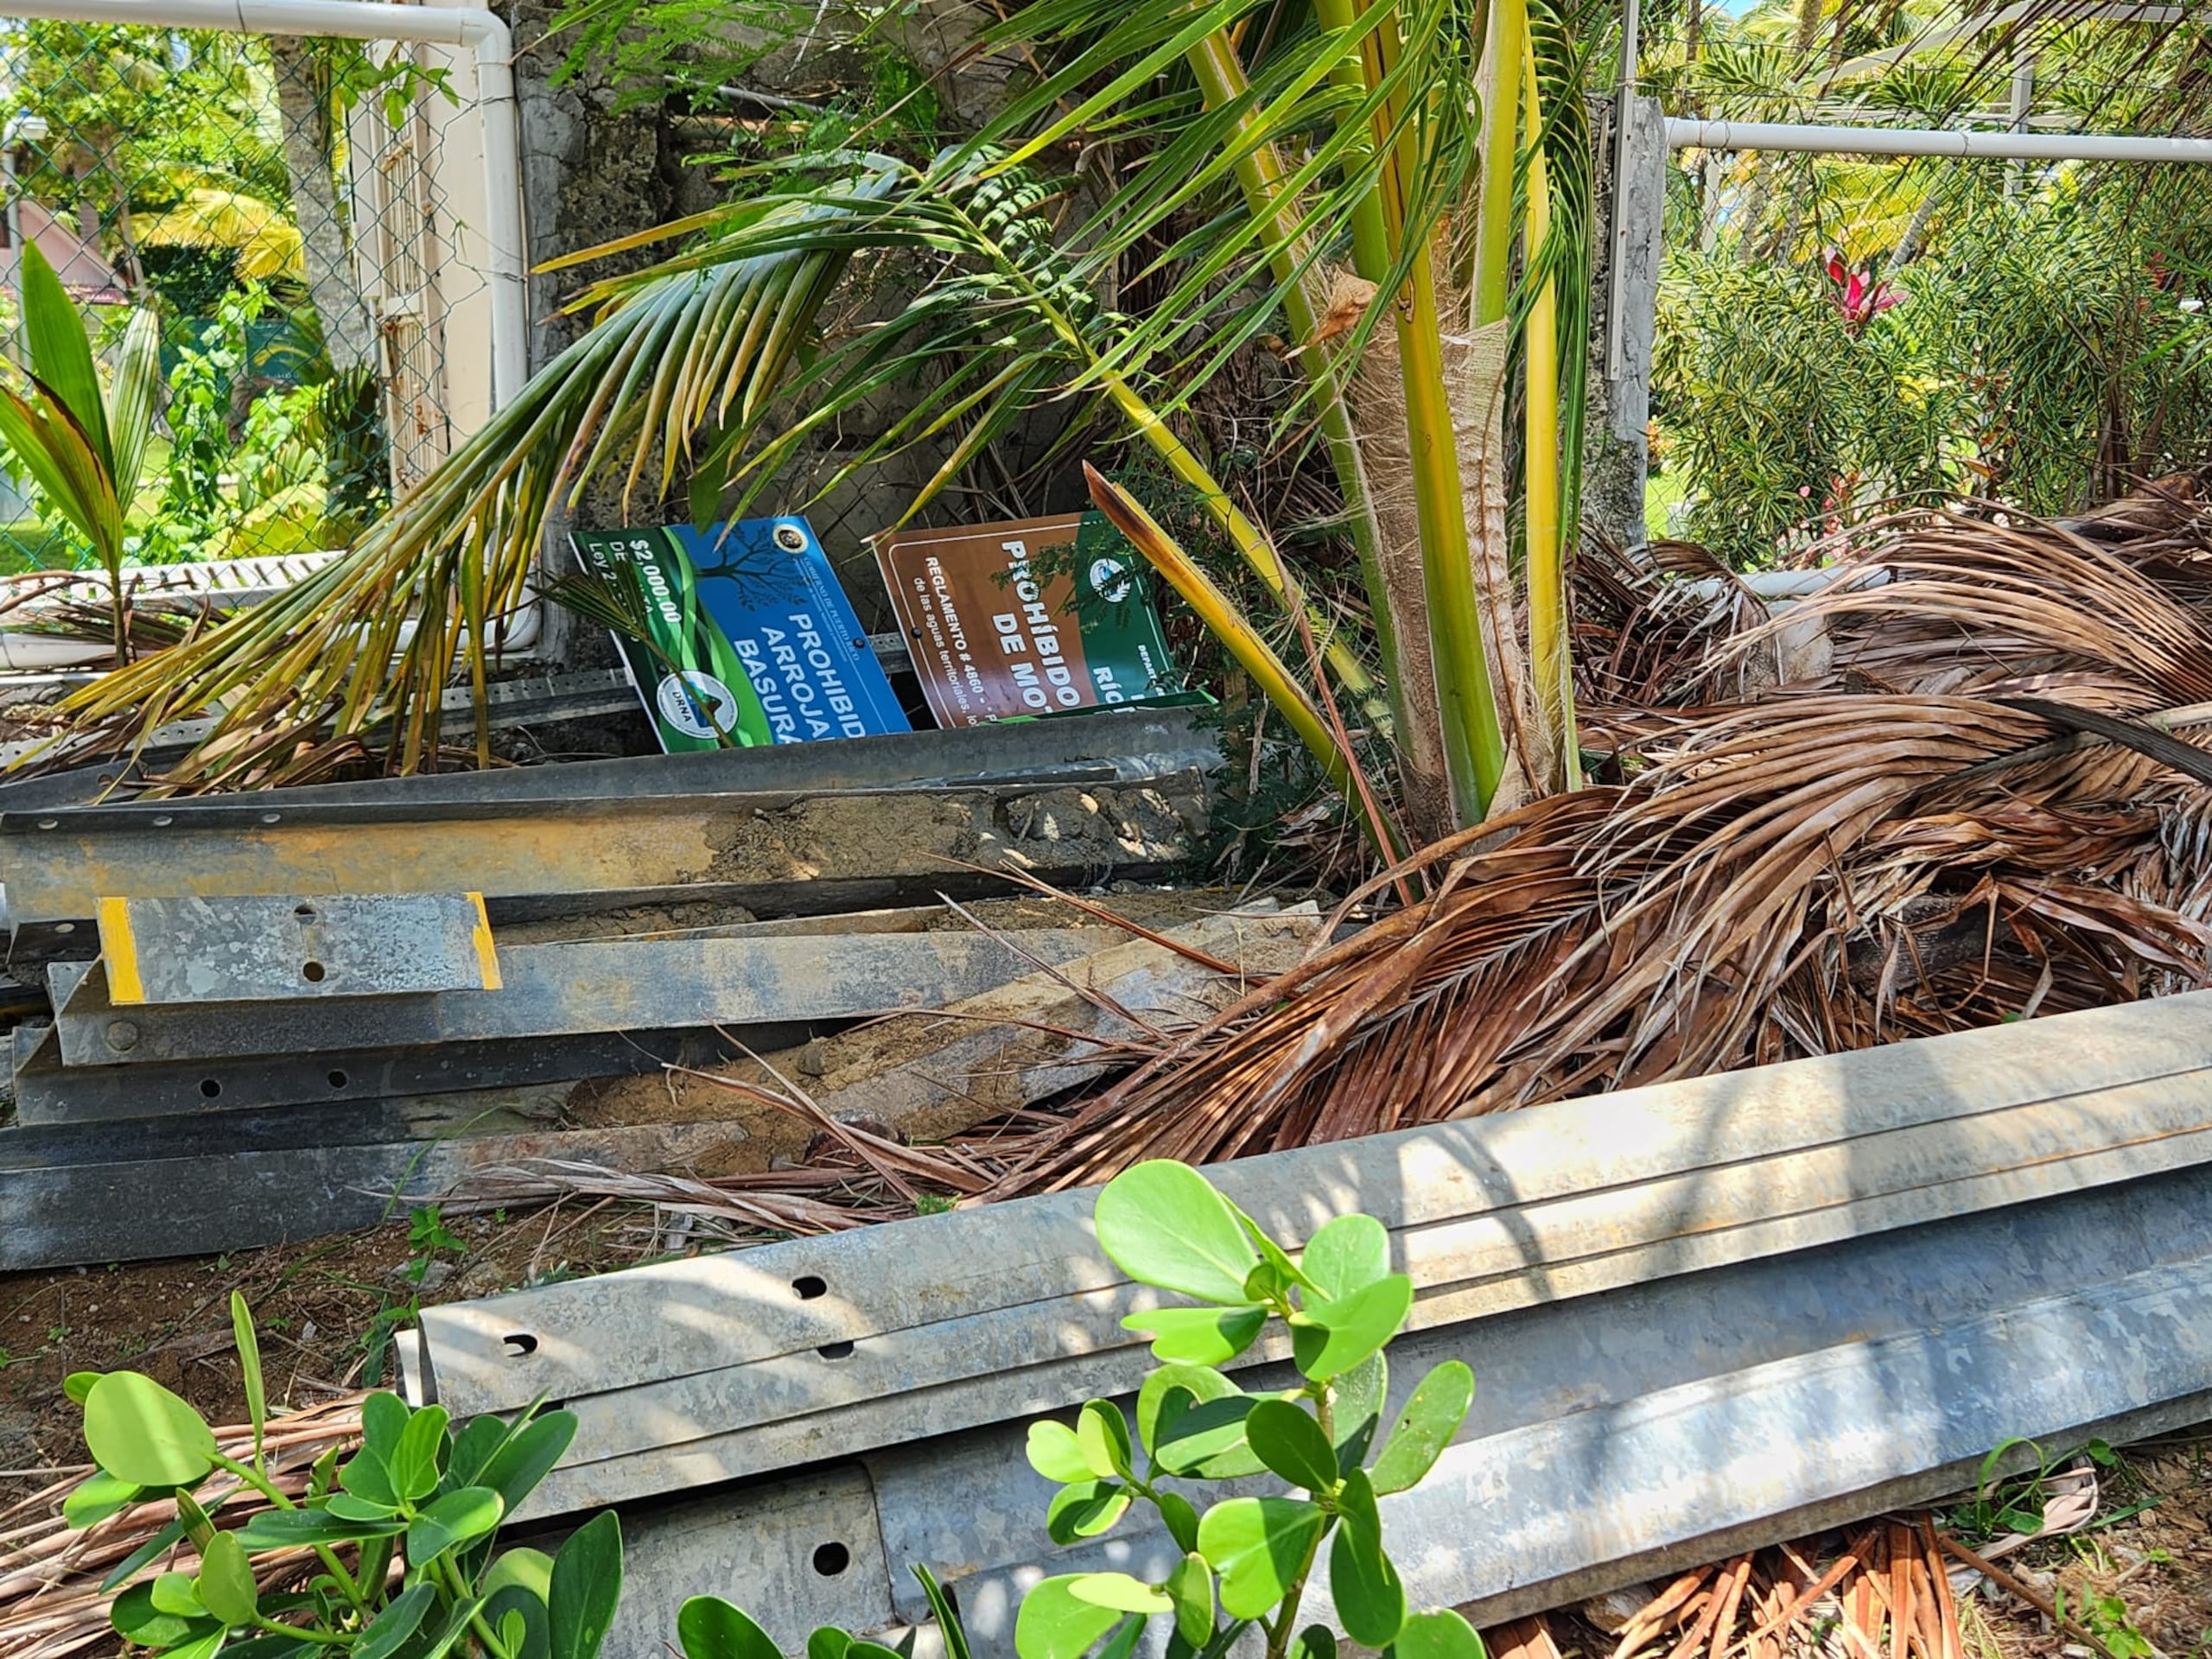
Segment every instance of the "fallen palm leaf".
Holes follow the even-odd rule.
[[[111,1649],[118,1640],[108,1618],[109,1604],[124,1580],[107,1583],[118,1567],[154,1542],[176,1518],[176,1503],[167,1498],[137,1503],[87,1528],[71,1529],[61,1507],[90,1471],[73,1471],[10,1509],[8,1514],[33,1513],[34,1520],[0,1534],[0,1659],[58,1659],[98,1647]],[[262,1439],[273,1481],[290,1497],[305,1492],[309,1467],[321,1457],[359,1444],[363,1392],[354,1392],[270,1421]],[[272,1506],[265,1497],[219,1473],[198,1489],[194,1497],[226,1528]],[[156,1568],[192,1573],[199,1558],[188,1542],[181,1541],[128,1575],[132,1580]],[[226,1455],[243,1460],[254,1455],[256,1435],[251,1425],[216,1428],[216,1441]],[[315,1554],[303,1548],[284,1560],[257,1556],[257,1567],[274,1567],[262,1587],[315,1564]]]

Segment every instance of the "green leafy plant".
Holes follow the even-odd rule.
[[[433,1262],[442,1251],[465,1255],[467,1244],[444,1224],[440,1206],[432,1205],[412,1207],[409,1215],[408,1243],[410,1255],[405,1269],[408,1279],[418,1285],[423,1283]]]
[[[1472,1398],[1473,1377],[1463,1363],[1447,1361],[1423,1376],[1386,1434],[1387,1345],[1403,1325],[1414,1301],[1411,1280],[1389,1269],[1388,1233],[1373,1217],[1352,1213],[1328,1222],[1293,1256],[1188,1166],[1159,1160],[1128,1169],[1101,1191],[1095,1217],[1100,1247],[1132,1279],[1192,1300],[1130,1315],[1123,1325],[1149,1336],[1159,1364],[1139,1389],[1133,1419],[1103,1399],[1087,1402],[1071,1423],[1040,1421],[1028,1433],[1028,1461],[1060,1489],[1046,1511],[1046,1533],[1063,1546],[1108,1534],[1139,1503],[1154,1510],[1182,1557],[1157,1584],[1114,1571],[1053,1575],[1027,1591],[1015,1624],[1020,1659],[1128,1659],[1152,1619],[1169,1620],[1168,1659],[1217,1659],[1255,1630],[1269,1659],[1334,1659],[1338,1630],[1300,1619],[1306,1592],[1325,1561],[1338,1626],[1355,1643],[1404,1659],[1482,1659],[1481,1639],[1461,1616],[1446,1608],[1410,1611],[1402,1579],[1386,1548],[1377,1498],[1417,1486],[1457,1432]],[[747,1615],[720,1598],[700,1597],[681,1608],[677,1630],[687,1659],[780,1659],[776,1643]],[[1221,1370],[1281,1326],[1301,1382],[1283,1391],[1249,1393]],[[953,1659],[970,1659],[957,1611],[926,1570],[917,1571]],[[808,1655],[890,1659],[891,1650],[836,1629],[810,1636]],[[1208,1484],[1273,1474],[1288,1491],[1199,1503]]]
[[[245,1659],[294,1659],[321,1649],[363,1659],[438,1659],[457,1650],[495,1659],[594,1659],[613,1618],[623,1575],[619,1523],[610,1512],[587,1522],[552,1556],[523,1548],[493,1555],[496,1529],[564,1453],[576,1429],[572,1414],[528,1410],[511,1422],[486,1415],[451,1433],[443,1408],[410,1408],[393,1393],[372,1393],[363,1403],[362,1443],[346,1461],[335,1448],[312,1466],[303,1497],[290,1497],[271,1474],[266,1455],[267,1402],[254,1325],[243,1296],[232,1294],[232,1317],[253,1434],[251,1458],[227,1456],[197,1410],[149,1377],[131,1370],[73,1375],[65,1386],[83,1408],[86,1440],[99,1469],[65,1503],[70,1524],[86,1528],[140,1502],[173,1497],[178,1517],[108,1574],[113,1628],[132,1646],[188,1659],[211,1659],[226,1649]],[[269,1504],[226,1526],[226,1508],[250,1493]],[[196,1571],[148,1569],[187,1547],[197,1555]],[[304,1568],[272,1560],[306,1550],[315,1560]],[[211,1498],[204,1491],[219,1471],[235,1482]]]
[[[31,365],[26,388],[0,385],[0,441],[37,487],[41,502],[84,537],[108,575],[114,645],[118,663],[127,656],[128,644],[121,573],[125,554],[124,519],[137,486],[151,430],[159,375],[159,330],[151,310],[135,311],[120,342],[111,389],[102,388],[86,325],[49,264],[35,245],[25,245],[22,260],[22,306]]]

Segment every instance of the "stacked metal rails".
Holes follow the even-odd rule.
[[[15,973],[44,980],[51,1010],[13,1032],[15,1127],[0,1129],[0,1270],[225,1249],[373,1223],[404,1192],[432,1192],[471,1166],[471,1142],[503,1132],[499,1155],[564,1150],[543,1090],[574,1081],[785,1046],[865,1014],[944,1005],[1121,938],[1096,927],[1025,930],[1019,947],[977,934],[932,931],[893,907],[1006,887],[1009,870],[1071,886],[1154,874],[1189,853],[1203,831],[1212,741],[1180,711],[1135,711],[949,733],[396,779],[214,799],[0,810],[0,864]],[[669,1147],[640,1132],[639,1155]]]
[[[2065,1444],[2162,1430],[2212,1412],[2212,997],[2201,993],[1231,1163],[1214,1173],[1232,1198],[1287,1243],[1351,1208],[1377,1215],[1419,1289],[1411,1332],[1393,1351],[1395,1397],[1442,1357],[1467,1359],[1478,1378],[1475,1411],[1427,1484],[1384,1503],[1411,1596],[1502,1619],[1826,1523],[1970,1486],[1980,1459],[2013,1435]],[[613,1655],[658,1653],[683,1597],[713,1591],[752,1605],[787,1646],[818,1621],[888,1629],[925,1615],[911,1567],[929,1565],[950,1580],[982,1647],[1007,1653],[1020,1587],[1041,1573],[1110,1566],[1158,1578],[1173,1554],[1165,1535],[1122,1530],[1065,1551],[1045,1541],[1046,1484],[1022,1460],[1027,1421],[1096,1395],[1128,1401],[1150,1361],[1118,1319],[1151,1297],[1107,1264],[1089,1234],[1090,1192],[1077,1192],[634,1270],[424,1313],[411,1386],[461,1416],[559,1400],[581,1418],[579,1438],[531,1507],[550,1523],[611,1503],[624,1507],[632,1573]]]

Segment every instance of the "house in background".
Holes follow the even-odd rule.
[[[11,297],[20,294],[19,270],[22,242],[35,242],[79,304],[120,304],[130,299],[128,285],[102,254],[80,232],[45,205],[25,195],[10,202],[0,237],[0,282]]]

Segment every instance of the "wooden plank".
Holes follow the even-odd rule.
[[[1202,1017],[1246,991],[1246,980],[1219,975],[1169,948],[1107,930],[1107,947],[927,1012],[875,1021],[791,1051],[714,1068],[716,1072],[776,1089],[779,1077],[804,1090],[825,1112],[856,1116],[918,1140],[938,1139],[1096,1078],[1108,1068],[1106,1044],[1147,1034],[1114,1011],[1179,1022]],[[753,1130],[732,1173],[763,1171],[803,1155],[815,1126],[788,1111],[750,1104],[708,1077],[677,1075],[599,1083],[579,1090],[574,1106],[620,1119],[641,1107],[684,1115],[729,1116]],[[1209,918],[1166,930],[1165,936],[1258,976],[1281,972],[1301,957],[1319,928],[1319,908],[1310,901],[1284,912],[1272,907]],[[1025,952],[1032,934],[1007,936]]]

